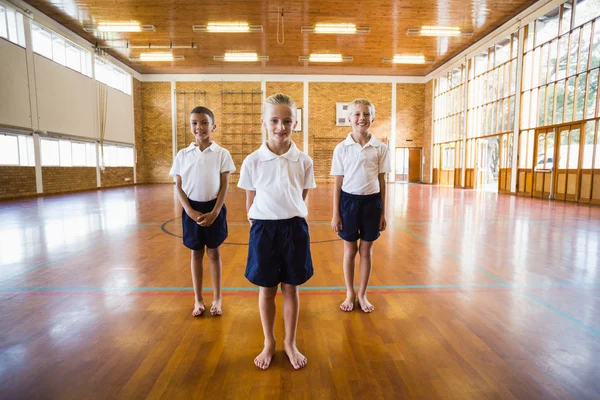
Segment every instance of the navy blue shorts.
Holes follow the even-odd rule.
[[[275,287],[281,282],[291,285],[301,285],[313,276],[313,268],[310,250],[310,238],[307,224],[304,218],[295,217],[287,220],[254,220],[250,232],[248,257],[245,277],[253,284],[263,287]]]
[[[380,193],[368,195],[353,195],[342,191],[339,205],[341,220],[342,218],[343,230],[337,234],[345,241],[354,242],[360,239],[366,241],[375,241],[380,235],[379,225],[382,211],[382,202]]]
[[[212,249],[218,247],[224,242],[228,235],[226,216],[227,211],[224,204],[219,214],[211,226],[205,227],[201,226],[189,217],[182,207],[183,242],[185,246],[193,250],[203,250],[205,246]],[[216,199],[206,202],[199,202],[187,199],[193,209],[202,213],[207,213],[212,211],[216,203]]]

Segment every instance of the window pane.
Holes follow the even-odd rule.
[[[19,134],[18,138],[19,146],[19,165],[23,166],[27,166],[34,165],[29,158],[28,144],[28,140],[26,139],[31,139],[31,137],[24,136]]]
[[[16,136],[8,135],[0,135],[0,164],[5,165],[19,165],[19,157],[18,140]]]
[[[92,167],[96,167],[96,144],[94,143],[86,143],[86,165]]]
[[[86,166],[86,143],[79,143],[73,142],[71,143],[72,157],[72,166]]]
[[[556,89],[556,96],[555,119],[555,123],[561,123],[563,119],[564,105],[565,97],[565,81],[557,82]]]
[[[545,84],[547,81],[548,61],[548,57],[550,45],[551,44],[547,44],[542,47],[542,53],[540,61],[541,65],[541,69],[540,73],[539,84]]]
[[[574,120],[579,120],[583,119],[584,104],[585,98],[585,94],[587,78],[587,74],[582,74],[578,76],[577,85],[577,103],[575,115]]]
[[[551,39],[556,37],[558,33],[559,11],[559,7],[558,7],[544,16],[540,17],[536,22],[536,46],[540,44],[544,43]]]
[[[6,38],[8,37],[8,32],[6,24],[6,11],[4,7],[0,6],[0,36]]]
[[[565,169],[567,165],[568,149],[568,141],[569,131],[567,130],[563,130],[565,131],[561,131],[560,138],[559,160],[558,167],[560,169]]]
[[[577,58],[578,56],[579,42],[580,30],[575,30],[571,36],[571,48],[569,53],[564,55],[565,68],[566,68],[567,56],[568,55],[569,60],[569,67],[568,76],[574,75],[577,71],[578,62]],[[559,65],[559,76],[560,74],[560,70],[562,69],[562,65]],[[563,57],[561,53],[561,62],[562,64]],[[558,78],[560,79],[564,77],[564,74]]]
[[[557,54],[558,49],[559,41],[556,40],[550,43],[550,51],[548,65],[548,78],[547,82],[552,82],[556,81],[557,66],[556,64],[558,55]],[[566,49],[566,44],[565,47]]]
[[[541,87],[539,90],[538,103],[538,125],[536,126],[542,126],[544,125],[545,107],[545,87]]]
[[[592,55],[591,68],[599,67],[600,63],[600,21],[594,21],[594,26],[595,24],[593,36]]]
[[[8,39],[12,42],[18,43],[18,39],[17,28],[15,11],[11,10],[12,9],[8,9],[6,10],[6,14],[8,29]]]
[[[554,81],[557,79],[561,79],[566,77],[567,62],[569,54],[568,47],[569,39],[569,35],[565,35],[559,39],[559,63],[557,72],[556,77],[550,77],[548,81]],[[572,44],[576,47],[574,51],[574,58],[571,60],[577,60],[577,51],[578,41],[574,39]],[[576,61],[573,65],[576,67]],[[575,35],[572,36],[575,37]]]
[[[506,38],[496,45],[495,54],[496,54],[495,61],[495,67],[509,60],[510,58],[510,47],[511,43],[510,38]]]
[[[592,167],[593,149],[594,147],[595,121],[588,121],[585,126],[585,135],[584,154],[582,168],[585,169],[591,169]]]
[[[595,113],[597,92],[598,82],[598,75],[599,71],[597,69],[590,73],[590,81],[587,96],[588,96],[587,105],[586,118],[593,118]]]
[[[538,137],[538,161],[537,161],[535,169],[544,169],[545,167],[545,141],[546,135],[541,133]]]
[[[71,147],[71,141],[61,140],[59,141],[60,151],[60,165],[63,166],[72,166]]]
[[[66,66],[74,70],[81,72],[81,64],[80,55],[81,51],[77,48],[69,44],[66,44]]]
[[[575,82],[575,77],[572,77],[567,80],[566,95],[566,106],[565,113],[564,122],[568,122],[572,121],[573,117],[573,104],[574,100]]]
[[[595,18],[600,15],[600,3],[596,0],[577,0],[575,12],[575,26],[578,26],[582,24]]]
[[[577,169],[579,160],[580,138],[581,133],[579,128],[571,131],[570,137],[569,152],[569,156],[568,169]]]
[[[62,65],[66,65],[65,44],[64,40],[56,36],[53,36],[52,45],[52,59],[56,62]]]
[[[570,29],[571,25],[572,4],[572,0],[569,0],[563,4],[563,17],[562,17],[560,33],[562,34],[568,32]]]
[[[579,64],[576,72],[581,72],[587,70],[589,55],[590,38],[591,30],[591,23],[586,24],[581,31],[581,44]],[[571,55],[571,62],[574,62],[574,57],[575,56]]]
[[[52,59],[52,49],[51,34],[43,30],[36,25],[32,24],[32,33],[33,51],[48,58]]]
[[[554,84],[550,84],[547,88],[546,112],[546,125],[552,125],[553,121],[553,117],[554,97]]]
[[[59,166],[59,144],[57,140],[43,139],[41,141],[41,161],[43,166]]]

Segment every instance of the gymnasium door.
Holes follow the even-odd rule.
[[[477,189],[485,191],[498,192],[499,165],[499,150],[500,136],[492,136],[492,137],[477,139]]]
[[[535,139],[534,158],[535,162],[533,178],[533,197],[544,198],[550,198],[552,193],[552,189],[555,154],[555,128],[535,130]]]
[[[396,156],[395,179],[396,182],[404,182],[417,183],[421,181],[421,148],[396,148]]]
[[[577,194],[579,175],[579,155],[582,129],[581,124],[572,124],[559,127],[558,131],[556,151],[557,166],[554,170],[555,175],[553,179],[556,183],[554,186],[554,198],[564,200],[577,201]]]

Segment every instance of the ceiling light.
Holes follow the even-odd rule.
[[[396,55],[391,59],[387,58],[383,58],[382,61],[383,63],[406,64],[430,64],[434,62],[431,60],[426,60],[423,55]]]
[[[139,57],[130,57],[130,61],[153,62],[157,62],[161,61],[164,62],[179,61],[184,60],[184,56],[175,56],[171,53],[141,53]]]
[[[458,27],[427,26],[424,26],[420,28],[411,28],[407,29],[406,34],[410,36],[473,36],[473,31],[463,31]]]
[[[320,54],[314,53],[309,56],[300,56],[298,61],[319,62],[352,62],[354,57],[345,57],[340,54]]]
[[[329,24],[319,23],[314,26],[304,26],[300,29],[302,33],[313,33],[336,34],[345,34],[370,33],[370,27],[357,27],[353,24]]]
[[[268,56],[259,56],[255,53],[241,53],[231,52],[226,54],[223,56],[213,56],[214,61],[238,62],[249,62],[266,61],[270,60]]]
[[[263,32],[263,25],[250,25],[246,22],[229,22],[225,23],[215,22],[211,22],[206,25],[193,25],[193,32],[206,32],[229,33],[258,32]]]
[[[96,25],[92,24],[85,24],[83,27],[84,31],[89,32],[99,31],[102,32],[155,32],[156,30],[155,25],[141,25],[136,22],[125,23],[111,22],[101,22]]]

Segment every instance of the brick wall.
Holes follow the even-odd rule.
[[[433,79],[425,85],[424,96],[424,142],[424,162],[423,169],[424,167],[422,178],[424,183],[432,183],[431,169],[432,159],[431,148],[433,132],[432,123],[432,110],[433,102],[432,104]]]
[[[424,155],[429,146],[424,130],[425,96],[425,84],[397,84],[396,91],[396,147],[404,147],[421,148]]]
[[[278,93],[284,93],[292,97],[299,109],[302,109],[304,100],[303,93],[304,84],[301,82],[266,82],[266,97]],[[304,149],[303,143],[304,135],[302,131],[298,132],[295,132],[292,139],[300,150],[303,151]],[[299,122],[303,124],[303,120]]]
[[[136,179],[137,183],[146,183],[147,181],[146,163],[143,129],[143,115],[142,92],[142,83],[133,77],[133,92],[134,114],[134,125],[136,160]]]
[[[0,166],[0,199],[5,199],[32,195],[36,195],[36,190],[35,167],[9,166]]]
[[[168,82],[142,82],[142,129],[143,141],[142,150],[145,162],[144,165],[145,183],[160,183],[173,182],[168,174],[172,164],[172,143],[171,102],[171,84]]]
[[[133,167],[106,167],[102,173],[101,171],[101,187],[110,187],[132,185],[133,183]],[[129,181],[125,181],[126,178],[129,178]]]
[[[96,172],[96,167],[42,167],[43,194],[61,193],[84,190],[96,189],[97,185]]]
[[[340,127],[335,125],[336,102],[348,102],[359,97],[368,99],[375,105],[376,115],[370,131],[379,139],[387,143],[391,133],[391,83],[332,83],[310,82],[309,87],[309,154],[313,159],[315,167],[315,178],[318,182],[331,181],[330,174],[331,162],[335,146],[344,139],[351,131],[351,127]]]

